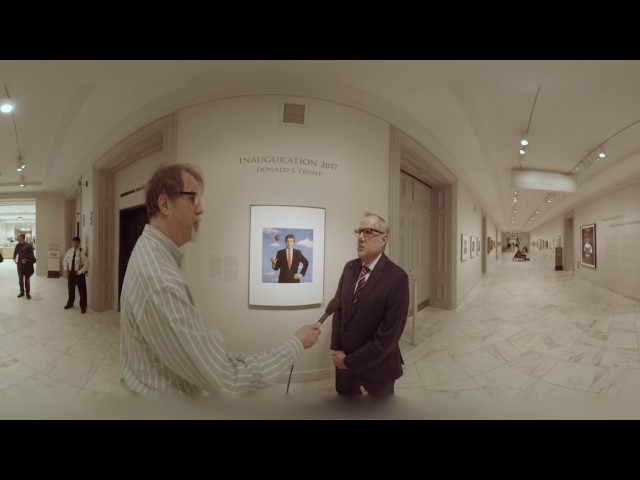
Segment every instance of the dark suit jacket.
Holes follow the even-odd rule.
[[[33,247],[30,243],[26,242],[23,244],[17,244],[14,250],[13,259],[15,260],[16,256],[18,256],[18,261],[17,266],[19,276],[22,272],[22,274],[30,277],[34,274],[34,268],[33,264],[37,261],[36,260]],[[26,259],[26,262],[21,261]]]
[[[275,270],[280,270],[278,281],[278,283],[300,283],[300,281],[293,278],[294,274],[300,273],[304,276],[306,273],[308,266],[308,261],[301,251],[293,248],[291,269],[289,270],[286,253],[286,249],[278,251],[276,255],[277,261],[276,266],[272,268]],[[298,268],[300,263],[304,264],[302,270],[298,273]]]
[[[352,306],[352,299],[362,262],[359,258],[348,262],[344,268],[336,294],[341,300],[340,307],[333,313],[331,341],[331,350],[343,350],[347,355],[344,361],[345,365],[350,372],[366,381],[383,382],[394,380],[403,375],[402,366],[403,362],[398,343],[405,326],[407,319],[409,300],[409,285],[408,276],[402,268],[395,264],[383,253],[360,293],[356,304]]]

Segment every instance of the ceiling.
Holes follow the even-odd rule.
[[[0,61],[0,98],[5,86],[16,106],[13,115],[0,114],[0,201],[35,192],[57,192],[73,197],[79,178],[123,137],[169,113],[205,101],[237,95],[263,93],[311,96],[344,103],[365,110],[393,124],[422,144],[460,179],[502,231],[529,230],[605,192],[640,178],[640,105],[640,61],[344,61],[264,61],[134,61],[11,61]],[[576,193],[555,192],[551,203],[546,203],[550,190],[519,190],[515,214],[511,178],[512,169],[540,170],[575,175],[578,187]],[[607,157],[576,173],[574,168],[606,140]],[[24,171],[25,188],[18,187],[20,175],[16,170],[18,147],[26,167]],[[521,134],[528,131],[529,144],[523,162],[518,152]],[[537,209],[541,212],[528,224]]]

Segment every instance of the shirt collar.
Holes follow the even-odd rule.
[[[177,245],[166,236],[159,230],[150,224],[146,224],[143,233],[143,235],[152,240],[156,242],[161,246],[166,249],[180,267],[184,254]]]
[[[372,272],[382,255],[382,252],[378,257],[368,264],[365,265],[368,267]],[[363,264],[364,266],[364,263]]]

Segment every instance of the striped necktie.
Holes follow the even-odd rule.
[[[371,271],[370,268],[365,265],[362,265],[360,273],[358,280],[356,289],[353,296],[352,304],[356,304],[355,303],[358,297],[366,282],[366,275]]]

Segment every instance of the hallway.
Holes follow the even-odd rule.
[[[0,312],[0,418],[283,418],[468,419],[503,418],[640,418],[640,352],[639,345],[640,303],[579,279],[570,272],[557,272],[543,268],[535,262],[511,262],[511,254],[504,254],[497,262],[496,273],[487,273],[455,311],[428,308],[420,313],[416,326],[417,347],[402,342],[406,374],[397,382],[395,398],[378,402],[365,395],[354,399],[337,398],[333,389],[333,378],[291,385],[288,396],[284,382],[254,394],[223,398],[180,398],[136,397],[125,392],[118,381],[119,318],[116,312],[80,314],[79,306],[67,311],[62,308],[66,300],[66,280],[32,276],[32,299],[19,298],[15,265],[9,258],[0,264]]]

